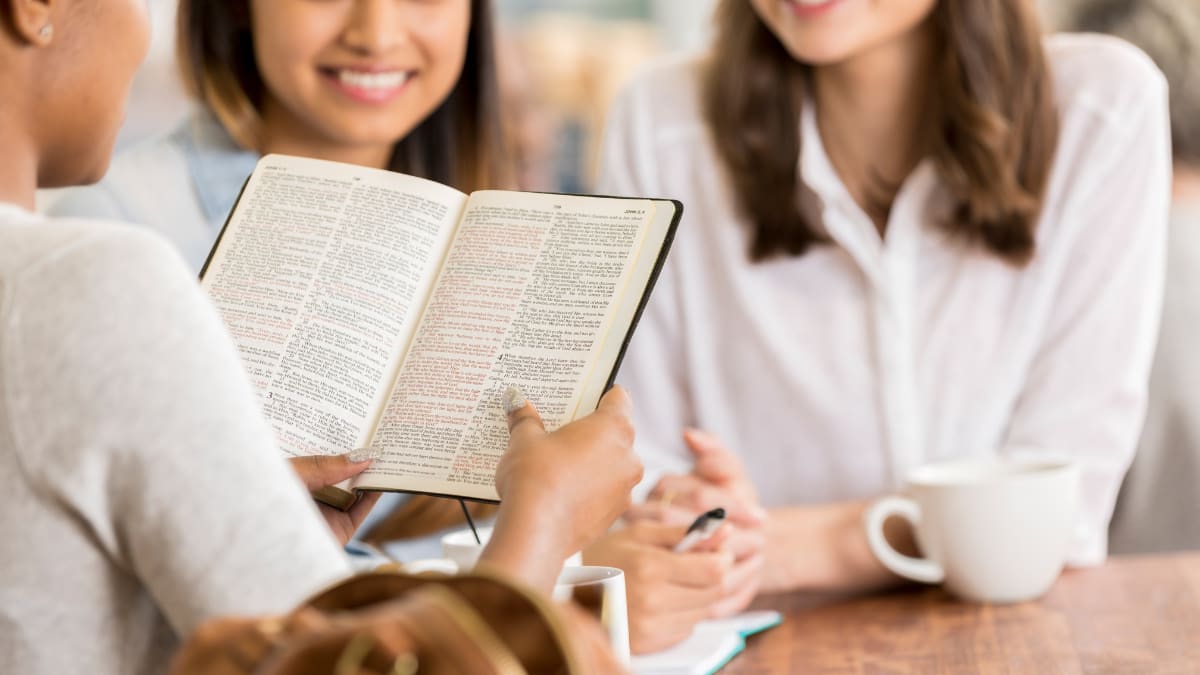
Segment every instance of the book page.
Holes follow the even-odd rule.
[[[231,332],[284,452],[293,456],[342,453],[364,445],[418,317],[466,197],[446,186],[399,174],[324,161],[270,155],[259,162],[203,274],[203,283]]]
[[[602,391],[612,366],[599,368],[598,360],[623,302],[656,212],[654,201],[504,192],[478,192],[472,196],[371,442],[387,454],[356,482],[359,486],[410,490],[495,500],[494,473],[509,438],[499,400],[506,386],[519,385],[540,410],[549,431],[580,415],[583,390]],[[662,242],[660,238],[649,257],[656,258]],[[585,410],[594,409],[598,392]],[[640,297],[644,281],[633,294]]]

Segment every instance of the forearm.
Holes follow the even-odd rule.
[[[863,501],[777,508],[771,510],[767,525],[767,553],[762,592],[776,592],[796,590],[855,591],[878,589],[898,584],[900,580],[881,565],[870,550],[862,523],[863,514],[870,502]],[[915,552],[911,531],[902,523],[891,521],[887,530],[888,539],[901,551],[910,554]]]
[[[547,523],[545,515],[528,509],[510,509],[501,507],[490,540],[479,560],[506,573],[515,579],[546,592],[552,590],[564,561],[569,553],[563,550],[562,542],[554,534],[556,530],[553,522]]]

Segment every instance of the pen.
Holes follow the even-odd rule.
[[[698,516],[688,529],[683,539],[672,549],[677,553],[687,552],[696,545],[712,536],[724,524],[726,514],[724,508],[716,508]]]

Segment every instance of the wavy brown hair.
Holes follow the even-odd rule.
[[[508,164],[501,124],[492,9],[490,0],[471,0],[471,21],[464,64],[460,78],[445,101],[395,145],[388,169],[431,179],[465,191],[508,186],[513,176]],[[210,110],[234,140],[247,149],[260,150],[262,120],[259,111],[265,88],[254,55],[248,0],[180,0],[178,12],[177,56],[183,79],[191,94]]]
[[[948,232],[1019,266],[1034,256],[1036,226],[1053,160],[1058,134],[1058,117],[1051,78],[1042,45],[1042,32],[1035,10],[1027,0],[939,0],[932,17],[938,41],[932,108],[936,121],[927,149],[955,203],[950,216],[938,224]],[[716,13],[717,36],[712,58],[706,63],[703,78],[703,108],[718,154],[728,172],[739,206],[752,225],[751,259],[759,261],[780,255],[802,255],[813,245],[827,242],[827,235],[799,189],[800,119],[809,67],[795,60],[745,0],[722,0]],[[782,204],[779,195],[793,195]]]

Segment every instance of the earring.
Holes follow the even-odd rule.
[[[46,24],[40,29],[38,34],[40,38],[44,40],[48,40],[52,37],[53,33],[53,28],[51,24]]]

